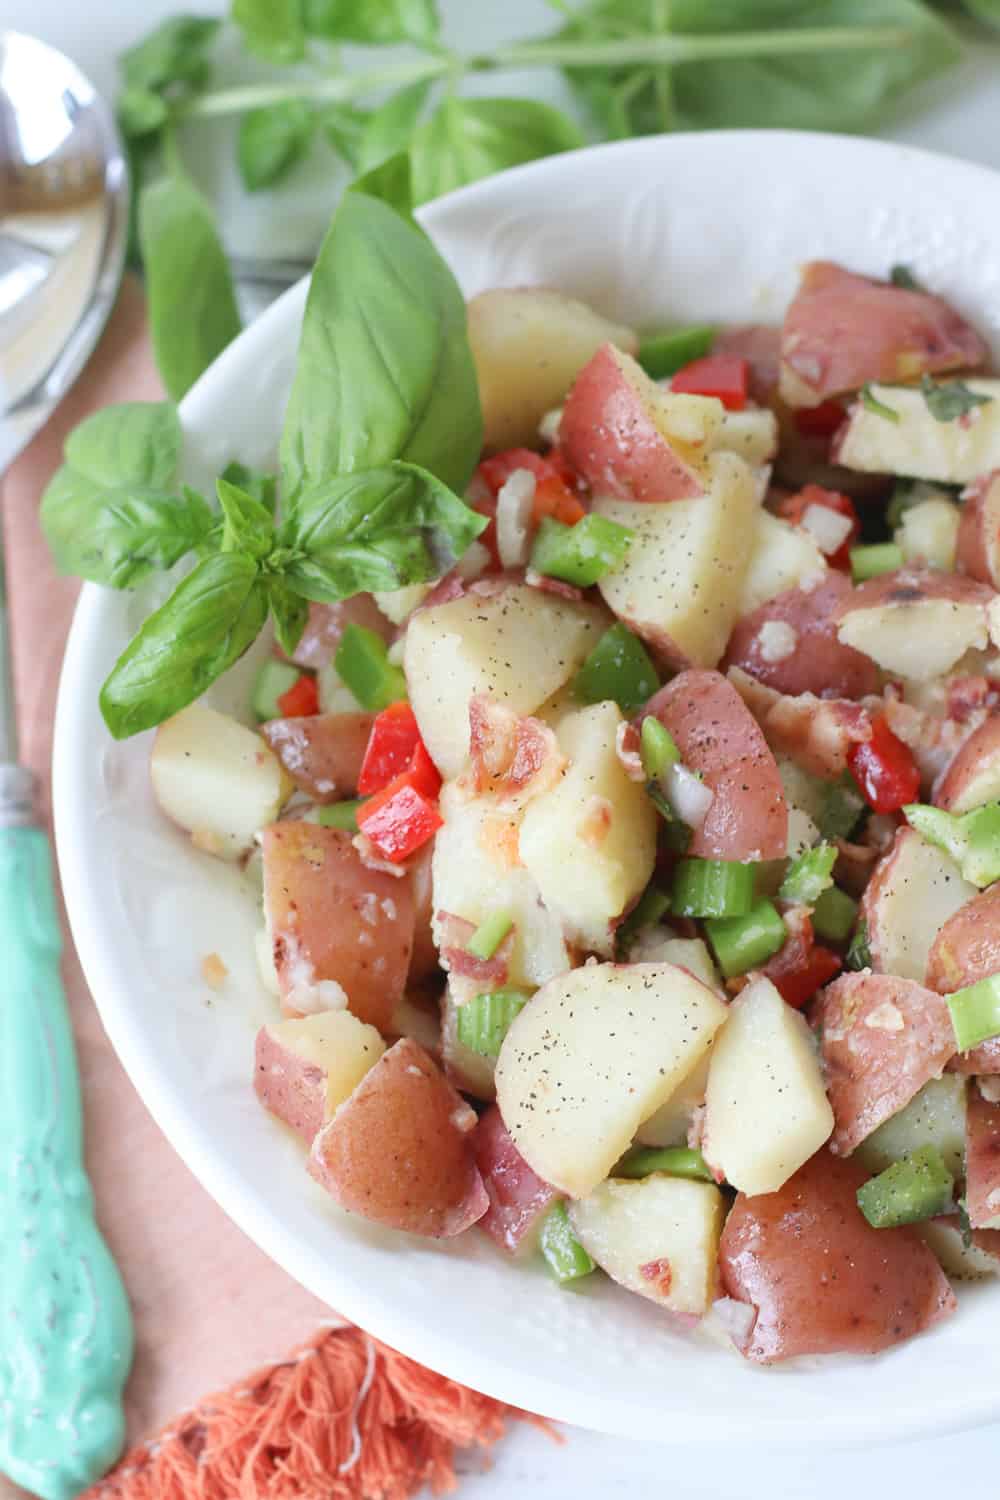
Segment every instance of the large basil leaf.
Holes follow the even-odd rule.
[[[122,54],[118,61],[126,84],[131,89],[158,93],[174,88],[185,92],[202,87],[207,81],[209,70],[208,52],[222,24],[218,19],[186,14],[180,14],[163,20],[145,37]]]
[[[311,142],[316,121],[315,111],[302,100],[290,99],[250,111],[241,118],[237,146],[237,161],[244,184],[249,191],[257,191],[275,184],[302,158]]]
[[[364,590],[394,589],[440,576],[467,548],[487,523],[484,517],[472,511],[437,478],[415,465],[398,463],[336,478],[304,495],[282,538],[294,554],[282,573],[290,588],[310,599],[333,602]]]
[[[164,605],[150,616],[120,657],[100,692],[100,706],[111,735],[120,739],[152,727],[195,700],[246,651],[261,630],[268,612],[267,590],[254,561],[239,552],[227,552],[206,558],[185,578]]]
[[[300,0],[232,0],[231,11],[232,19],[242,30],[249,49],[272,62],[285,63],[298,61],[304,54],[305,43]]]
[[[634,38],[665,30],[693,36],[778,29],[848,27],[895,27],[906,37],[892,47],[847,52],[826,45],[800,55],[704,60],[669,67],[645,65],[567,69],[567,77],[607,133],[619,136],[657,132],[669,128],[691,129],[741,127],[856,129],[882,116],[908,89],[952,66],[962,54],[952,30],[918,0],[712,0],[672,0],[669,8],[654,0],[589,0],[558,34],[563,38],[596,40]]]
[[[303,0],[302,6],[305,29],[310,34],[338,40],[375,44],[409,41],[422,44],[435,40],[439,31],[439,21],[434,0]],[[258,0],[263,5],[269,0]]]
[[[174,566],[182,557],[205,542],[216,523],[212,510],[201,497],[188,490],[182,500],[162,491],[135,486],[127,489],[108,488],[91,480],[67,465],[58,471],[45,492],[39,517],[58,570],[116,589],[133,588],[153,571]]]
[[[345,193],[320,250],[306,306],[295,376],[282,435],[281,458],[284,503],[294,505],[305,488],[402,458],[424,467],[454,490],[463,491],[478,458],[483,434],[475,369],[467,336],[465,303],[452,274],[426,236],[383,203],[360,192]]]
[[[230,269],[219,240],[208,204],[189,182],[176,178],[164,178],[143,189],[139,217],[140,238],[147,279],[149,319],[158,368],[169,394],[178,401],[241,328]]]
[[[413,218],[414,202],[410,156],[408,152],[400,152],[384,160],[355,179],[349,186],[348,191],[355,191],[377,199],[386,204],[401,216],[411,221],[423,233],[422,229]]]
[[[176,408],[172,402],[131,402],[106,407],[82,421],[70,434],[65,443],[65,463],[97,484],[112,487],[134,485],[164,487],[172,483],[181,452],[181,430]]]
[[[450,96],[445,99],[428,122],[416,130],[411,147],[414,198],[418,204],[493,173],[552,154],[582,146],[585,139],[576,124],[560,111],[536,100],[512,98],[466,99]]]

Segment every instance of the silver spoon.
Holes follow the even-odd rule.
[[[69,1500],[103,1474],[119,1456],[125,1438],[121,1394],[132,1356],[132,1324],[123,1283],[94,1219],[92,1193],[84,1170],[79,1079],[59,965],[61,939],[47,835],[35,820],[32,773],[19,765],[5,606],[0,569],[0,1068],[0,1470],[46,1500]],[[106,324],[121,278],[127,231],[127,172],[113,117],[84,76],[59,52],[24,34],[0,32],[0,476],[72,385]]]

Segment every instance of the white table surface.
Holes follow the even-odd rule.
[[[824,1446],[822,1431],[802,1434],[802,1447],[727,1449],[724,1429],[712,1454],[683,1444],[634,1443],[573,1429],[562,1449],[534,1430],[518,1428],[498,1450],[492,1469],[484,1473],[475,1454],[461,1464],[466,1476],[461,1492],[471,1500],[494,1500],[515,1495],[521,1500],[596,1500],[608,1496],[670,1496],[672,1500],[773,1500],[774,1495],[816,1500],[840,1500],[846,1490],[862,1497],[905,1492],[909,1500],[937,1500],[944,1490],[995,1474],[1000,1456],[1000,1427],[909,1444],[840,1452]],[[228,126],[212,126],[214,151],[200,154],[199,175],[222,203],[227,243],[244,254],[302,252],[315,243],[335,194],[329,156],[297,174],[294,182],[249,204],[229,175],[231,132]],[[115,88],[115,55],[163,15],[182,9],[212,13],[225,8],[213,0],[3,0],[0,24],[31,32],[69,52],[99,87],[110,93]],[[1000,46],[977,41],[971,60],[944,80],[923,90],[885,135],[1000,167]],[[553,11],[541,0],[440,0],[454,42],[484,48],[497,39],[552,29]],[[560,84],[536,75],[504,75],[504,92],[535,92],[566,103]],[[481,92],[500,91],[498,79],[480,81]],[[780,1377],[761,1375],[774,1380],[774,1400],[781,1401]]]

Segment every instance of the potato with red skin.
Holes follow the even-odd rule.
[[[350,1012],[384,1033],[392,1033],[396,1003],[404,993],[414,940],[414,908],[409,876],[398,878],[364,866],[349,833],[300,820],[273,824],[262,833],[265,915],[271,935],[283,1010],[291,1016],[331,1007],[323,999],[322,982],[331,981],[344,991]]]
[[[1000,883],[982,892],[966,903],[941,927],[930,949],[926,982],[929,987],[945,995],[1000,972]],[[969,1051],[957,1054],[949,1065],[949,1070],[969,1075],[1000,1073],[1000,1037],[989,1039]]]
[[[938,930],[975,896],[975,887],[965,880],[952,857],[905,824],[897,829],[892,845],[880,858],[864,888],[860,916],[865,921],[873,969],[928,985],[927,972],[932,945]]]
[[[838,640],[835,618],[843,599],[853,591],[846,575],[833,570],[813,589],[792,588],[781,593],[739,620],[731,635],[720,670],[735,666],[782,694],[794,696],[808,692],[824,698],[860,699],[879,690],[880,674],[872,659]],[[794,643],[787,654],[776,654],[761,631],[768,622],[780,622],[794,631]]]
[[[376,1030],[344,1010],[327,1011],[297,1020],[288,1020],[261,1028],[255,1040],[254,1090],[263,1106],[301,1136],[307,1145],[385,1051],[384,1043]]]
[[[965,1190],[966,1208],[972,1229],[1000,1230],[1000,1105],[985,1100],[974,1082],[968,1089],[966,1117],[966,1179]]]
[[[687,768],[700,774],[714,796],[703,823],[694,831],[688,853],[694,857],[732,861],[783,859],[787,851],[788,813],[784,790],[776,761],[756,722],[731,682],[714,670],[689,670],[680,674],[651,698],[642,717],[652,714],[671,732]]]
[[[935,789],[934,800],[936,805],[954,813],[962,813],[1000,798],[1000,715],[993,714],[968,736],[957,751]]]
[[[804,1354],[875,1353],[915,1335],[954,1312],[955,1297],[935,1257],[913,1228],[872,1229],[857,1207],[856,1192],[870,1174],[860,1163],[838,1159],[822,1149],[776,1192],[752,1197],[739,1194],[727,1219],[720,1244],[719,1264],[724,1294],[755,1307],[758,1314],[741,1353],[753,1363],[767,1364]]]
[[[408,865],[414,912],[414,930],[408,977],[408,984],[418,984],[440,974],[437,948],[432,932],[433,904],[432,863],[433,844],[429,843],[410,858]]]
[[[956,564],[959,570],[971,577],[996,589],[1000,588],[1000,473],[992,472],[979,480],[964,500],[961,509],[956,548]]]
[[[798,291],[786,312],[781,335],[781,396],[792,407],[812,406],[871,382],[913,381],[922,374],[980,367],[987,358],[987,348],[975,330],[942,299],[925,292],[905,289],[856,274],[830,262],[816,261],[804,266]]]
[[[836,780],[846,772],[853,747],[872,739],[871,715],[862,706],[846,699],[820,699],[813,694],[783,695],[755,679],[738,667],[730,667],[728,678],[761,727],[768,744],[778,753],[788,758],[803,770],[823,780]]]
[[[331,660],[347,625],[352,623],[372,630],[387,641],[391,638],[393,627],[383,614],[370,593],[361,593],[333,604],[311,602],[305,628],[291,659],[297,665],[314,669],[322,668]]]
[[[819,1031],[828,1095],[836,1121],[829,1149],[836,1155],[847,1156],[884,1121],[904,1107],[928,1080],[939,1077],[956,1049],[949,1011],[942,997],[911,980],[865,972],[844,974],[822,991],[812,1010],[812,1021]]]
[[[489,1201],[489,1207],[478,1225],[503,1249],[512,1255],[529,1251],[535,1246],[543,1217],[557,1196],[557,1190],[537,1176],[514,1145],[497,1106],[492,1104],[481,1116],[473,1133],[473,1150]]]
[[[308,1161],[309,1172],[342,1208],[391,1228],[434,1238],[448,1238],[459,1234],[485,1215],[490,1203],[474,1157],[472,1135],[477,1118],[422,1047],[404,1038],[384,1054],[313,1141]]]
[[[991,589],[964,576],[912,564],[868,580],[846,594],[835,609],[838,641],[867,655],[889,674],[922,682],[949,672],[969,649],[984,650],[990,642],[988,608],[996,597]]]
[[[271,720],[261,726],[260,732],[298,789],[320,804],[356,795],[358,778],[373,723],[373,714],[359,713],[324,713]]]
[[[570,465],[600,494],[627,500],[657,502],[693,498],[704,493],[707,485],[696,453],[671,440],[664,427],[661,406],[665,394],[631,357],[606,343],[579,373],[564,406],[560,423],[560,448]]]

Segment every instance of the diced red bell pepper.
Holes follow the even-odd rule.
[[[442,784],[442,777],[421,738],[414,748],[408,768],[409,776],[414,787],[428,797],[436,799]]]
[[[391,780],[409,767],[420,739],[419,731],[412,708],[407,701],[403,700],[390,705],[375,717],[358,778],[358,793],[365,797],[382,789]]]
[[[920,773],[909,747],[893,733],[884,717],[873,720],[873,736],[869,741],[854,743],[848,755],[848,766],[866,802],[876,813],[890,813],[915,800],[919,793]]]
[[[797,409],[794,414],[795,427],[802,436],[817,438],[831,438],[843,423],[846,416],[845,408],[837,401],[826,401],[817,406]]]
[[[567,462],[560,453],[555,461],[553,455],[543,456],[524,448],[515,448],[481,461],[477,473],[493,494],[494,499],[516,469],[527,469],[535,476],[536,484],[533,518],[536,526],[544,516],[551,516],[567,525],[576,524],[587,512],[573,493],[566,475],[571,475]],[[485,540],[488,533],[484,533],[481,540]],[[495,517],[495,505],[492,513]]]
[[[316,715],[319,711],[319,703],[318,686],[315,678],[307,674],[301,674],[291,687],[278,697],[277,703],[281,716],[286,718]]]
[[[684,366],[673,375],[669,386],[673,393],[699,395],[719,399],[728,410],[738,411],[744,409],[748,400],[749,363],[744,357],[728,354],[711,354],[695,360]]]
[[[359,830],[367,838],[378,855],[392,862],[401,862],[431,838],[443,822],[435,802],[414,784],[414,773],[408,770],[397,776],[359,808],[357,818]]]
[[[787,1004],[797,1010],[802,1008],[818,990],[832,980],[842,967],[842,960],[835,952],[823,946],[818,945],[812,947],[806,959],[788,972],[772,973],[768,975]]]
[[[861,523],[856,509],[850,498],[842,493],[826,489],[816,484],[808,484],[796,493],[782,498],[777,508],[778,514],[793,525],[800,525],[805,512],[810,506],[815,505],[829,509],[851,521],[851,530],[840,547],[827,560],[832,567],[850,570],[850,549],[856,545],[861,533]]]

